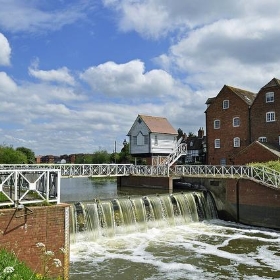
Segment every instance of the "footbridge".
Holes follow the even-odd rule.
[[[265,185],[272,188],[280,189],[280,173],[268,168],[263,167],[245,166],[224,166],[202,165],[151,165],[112,164],[39,164],[39,165],[34,164],[30,165],[0,165],[0,205],[14,205],[18,207],[19,205],[44,202],[51,203],[60,203],[60,180],[64,178],[75,177],[97,177],[138,176],[181,177],[201,177],[224,178],[245,178]]]

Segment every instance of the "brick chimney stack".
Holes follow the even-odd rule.
[[[204,135],[204,131],[202,127],[198,130],[198,138],[201,139],[202,139]]]

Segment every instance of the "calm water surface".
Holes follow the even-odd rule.
[[[71,244],[70,261],[71,259],[70,280],[91,279],[120,279],[124,280],[129,279],[211,279],[280,279],[280,232],[266,229],[245,226],[219,220],[191,223],[168,227],[163,226],[157,227],[151,223],[143,232],[128,233],[124,232],[114,237],[106,237],[95,240],[89,233],[80,233],[75,236],[75,243]],[[62,201],[86,201],[96,198],[110,198],[124,195],[117,191],[116,183],[107,181],[100,183],[93,182],[87,179],[72,179],[62,179],[61,194]]]

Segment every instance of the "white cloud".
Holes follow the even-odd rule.
[[[8,95],[15,92],[17,90],[17,86],[15,82],[4,72],[0,72],[0,96],[5,97],[8,93]],[[3,99],[2,100],[3,102]]]
[[[158,38],[176,30],[185,33],[205,25],[207,25],[222,19],[244,18],[255,17],[261,18],[266,17],[270,18],[272,17],[277,18],[280,11],[279,2],[276,0],[268,0],[265,5],[261,2],[257,0],[248,1],[244,0],[234,1],[229,0],[219,1],[199,0],[195,1],[191,0],[148,0],[144,1],[124,0],[103,0],[104,5],[116,11],[119,19],[118,24],[120,29],[124,31],[135,31],[145,36],[153,38]],[[275,12],[273,17],[271,13],[272,9]]]
[[[86,15],[85,10],[90,8],[90,4],[86,2],[82,2],[75,4],[68,5],[66,4],[62,7],[55,10],[49,10],[46,3],[35,1],[10,0],[8,1],[4,0],[0,0],[0,27],[6,30],[13,32],[22,32],[20,31],[31,32],[40,31],[45,32],[48,30],[57,30],[61,28],[65,25],[71,24],[81,19],[85,19]],[[44,3],[46,6],[44,8]]]
[[[0,65],[10,65],[10,63],[11,49],[8,41],[6,37],[1,33],[0,34]]]
[[[46,71],[42,70],[39,70],[35,68],[29,67],[29,74],[34,77],[43,81],[50,82],[54,82],[63,83],[71,85],[74,85],[75,83],[73,76],[72,77],[68,68],[67,70],[66,66],[56,70],[50,70]]]
[[[169,96],[174,96],[179,95],[182,91],[182,87],[176,83],[172,76],[165,71],[160,69],[155,69],[145,73],[145,67],[143,62],[139,60],[134,60],[123,64],[117,64],[114,62],[107,62],[94,67],[88,68],[85,72],[80,75],[82,79],[86,81],[91,87],[95,91],[107,96],[118,98],[125,98],[130,100],[139,101],[140,98],[143,102],[147,98],[166,98]],[[161,100],[158,100],[159,103]]]

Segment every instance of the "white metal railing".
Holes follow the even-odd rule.
[[[60,203],[60,170],[48,169],[39,169],[35,170],[29,169],[0,169],[0,206],[7,206],[12,205],[19,208],[19,205],[31,204],[35,204],[45,202],[50,202]]]
[[[35,172],[37,169],[39,173],[41,169],[52,170],[59,170],[61,178],[72,177],[94,177],[117,176],[142,175],[143,176],[193,176],[199,177],[203,176],[214,177],[227,177],[246,178],[257,181],[272,187],[280,188],[280,173],[274,170],[265,167],[243,166],[224,166],[202,165],[176,165],[172,166],[164,165],[144,165],[122,164],[40,164],[38,165],[0,165],[0,171],[3,172],[8,170],[19,171],[26,170]]]
[[[130,171],[132,164],[32,164],[28,165],[22,164],[15,164],[13,165],[0,165],[0,170],[11,169],[19,170],[24,169],[33,170],[45,168],[48,169],[53,169],[60,170],[62,178],[69,177],[97,177],[120,176],[127,176],[131,174],[131,171]]]
[[[177,166],[173,166],[170,170],[170,175],[183,176],[198,176],[221,177],[228,177],[247,178],[264,184],[268,186],[276,188],[280,188],[280,173],[272,169],[265,167],[243,166],[224,166],[202,165],[179,165]]]
[[[169,167],[173,164],[182,156],[187,154],[187,144],[185,143],[179,143],[176,147],[173,153],[169,154],[166,158],[166,160],[161,164],[164,165],[168,165]]]

